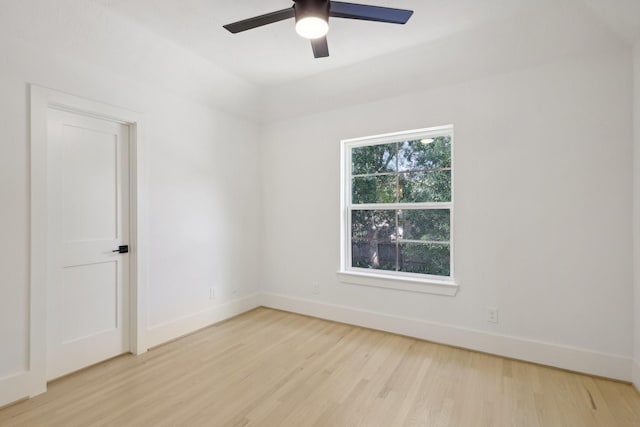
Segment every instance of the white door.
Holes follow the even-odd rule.
[[[48,168],[48,231],[47,326],[47,379],[50,380],[129,351],[129,268],[128,255],[112,251],[129,243],[129,131],[127,125],[49,108],[48,113],[48,140],[47,144]]]

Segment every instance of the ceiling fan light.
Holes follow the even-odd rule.
[[[296,23],[296,32],[301,36],[308,39],[314,39],[322,37],[326,35],[329,29],[328,22],[321,18],[312,16],[308,16],[298,20]]]

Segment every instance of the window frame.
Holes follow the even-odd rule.
[[[454,131],[453,125],[440,126],[341,140],[341,194],[340,269],[337,274],[341,282],[352,284],[393,289],[414,292],[454,296],[458,290],[458,285],[455,280],[454,215],[455,198]],[[352,258],[351,223],[351,213],[353,205],[359,209],[381,209],[385,210],[412,209],[449,209],[450,215],[450,234],[449,238],[450,258],[450,276],[443,276],[384,270],[375,270],[351,266]],[[352,204],[352,148],[430,138],[444,135],[451,136],[451,200],[447,202],[382,203]]]

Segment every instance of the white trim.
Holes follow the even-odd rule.
[[[148,215],[146,206],[147,184],[146,148],[143,137],[143,114],[34,85],[31,85],[31,202],[30,280],[29,389],[29,396],[34,396],[46,391],[46,307],[47,251],[47,108],[55,108],[118,122],[129,125],[131,136],[131,159],[130,164],[131,208],[130,263],[131,267],[130,284],[132,290],[131,301],[132,314],[131,349],[133,353],[140,354],[148,349],[146,343],[147,295],[148,272],[147,265],[147,240]]]
[[[131,319],[131,350],[133,354],[139,355],[147,351],[150,346],[147,345],[148,313],[148,291],[149,263],[148,232],[150,214],[148,208],[148,145],[143,143],[145,134],[144,116],[140,115],[137,121],[129,121],[130,137],[130,164],[135,168],[130,175],[130,248],[130,276],[132,280],[130,285]]]
[[[450,296],[456,296],[459,286],[452,281],[412,277],[392,276],[379,275],[351,270],[343,272],[336,272],[340,282],[351,284],[374,287],[386,288],[404,291]]]
[[[448,125],[341,140],[340,147],[340,223],[340,268],[338,274],[342,282],[353,284],[414,292],[453,296],[457,294],[457,285],[455,281],[455,234],[454,191],[455,184],[454,161],[454,131],[453,124]],[[447,277],[379,270],[374,273],[369,273],[351,266],[352,248],[350,235],[351,223],[350,210],[368,210],[371,209],[395,210],[402,209],[448,209],[450,214],[450,239],[442,244],[447,243],[450,249],[450,271]],[[421,138],[439,136],[451,136],[451,172],[451,198],[450,202],[435,203],[431,202],[423,203],[410,203],[352,204],[351,171],[351,149],[356,147],[396,142]]]
[[[358,146],[379,144],[387,142],[395,142],[400,139],[411,140],[420,137],[432,137],[448,135],[452,133],[453,125],[436,126],[434,127],[388,133],[370,136],[353,138],[343,140],[340,142],[354,146]]]
[[[0,378],[0,407],[8,405],[17,401],[28,397],[30,393],[30,389],[29,372],[21,372],[19,373]]]
[[[635,388],[640,392],[640,361],[638,360],[633,360],[632,363],[632,382]]]
[[[424,203],[385,203],[383,208],[380,204],[369,203],[367,204],[359,204],[350,206],[352,210],[417,210],[421,209],[438,210],[453,210],[453,202],[426,202]]]
[[[148,347],[152,347],[180,337],[261,306],[383,331],[487,353],[623,381],[633,381],[636,388],[640,390],[640,362],[622,356],[600,353],[578,348],[495,334],[415,319],[378,313],[349,307],[271,293],[263,293],[250,295],[204,311],[153,327],[148,331],[147,338]],[[20,373],[0,379],[0,406],[6,405],[26,397],[33,396],[33,371]]]
[[[148,339],[149,347],[156,346],[186,335],[198,330],[254,309],[260,307],[261,303],[260,294],[253,294],[248,296],[234,300],[224,304],[212,307],[206,310],[155,326],[149,329],[148,334]]]
[[[600,353],[584,349],[474,330],[415,319],[378,313],[349,307],[271,293],[264,293],[262,299],[262,305],[267,307],[388,332],[501,356],[623,381],[631,381],[632,359],[623,356]]]

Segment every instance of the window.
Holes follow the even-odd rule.
[[[342,141],[343,159],[342,187],[343,191],[342,243],[342,258],[341,275],[347,282],[430,292],[421,286],[425,284],[454,287],[453,276],[452,226],[453,222],[453,173],[452,160],[453,126],[439,127]]]

